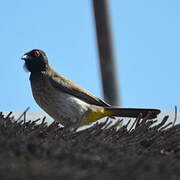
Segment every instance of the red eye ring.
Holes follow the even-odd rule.
[[[42,54],[38,51],[34,51],[34,55],[38,57]]]

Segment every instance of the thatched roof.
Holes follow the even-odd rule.
[[[1,112],[0,117],[0,175],[1,179],[39,179],[87,179],[85,180],[101,179],[105,180],[110,179],[150,179],[180,179],[180,125],[166,124],[167,116],[162,120],[158,120],[155,125],[155,121],[137,119],[132,127],[128,124],[117,130],[118,122],[110,128],[107,122],[96,124],[90,128],[76,133],[69,133],[65,132],[57,125],[52,128],[48,127],[44,120],[38,124],[34,121],[28,121],[27,123],[25,119],[21,121],[17,121],[11,118],[11,114],[4,116]]]

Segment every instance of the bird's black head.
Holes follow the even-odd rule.
[[[21,58],[21,59],[25,61],[25,68],[29,71],[33,73],[37,73],[43,71],[45,71],[48,66],[48,59],[45,53],[41,50],[37,49],[34,49],[24,54]]]

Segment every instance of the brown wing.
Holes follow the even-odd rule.
[[[58,89],[69,94],[78,98],[90,104],[101,106],[107,107],[111,106],[109,104],[93,95],[87,91],[83,89],[79,86],[71,81],[65,78],[64,76],[60,75],[52,69],[51,70],[51,74],[49,76],[50,81],[53,86]]]

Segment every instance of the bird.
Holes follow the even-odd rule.
[[[20,58],[25,61],[24,66],[30,74],[30,82],[33,96],[37,104],[48,114],[54,119],[54,122],[60,123],[68,131],[76,131],[80,127],[84,125],[89,125],[104,117],[122,117],[137,118],[140,114],[142,119],[149,115],[149,119],[155,119],[161,111],[158,109],[131,108],[124,108],[116,106],[112,106],[103,100],[97,97],[88,91],[82,88],[78,85],[57,72],[50,66],[48,58],[44,51],[39,49],[34,49],[29,51]]]

